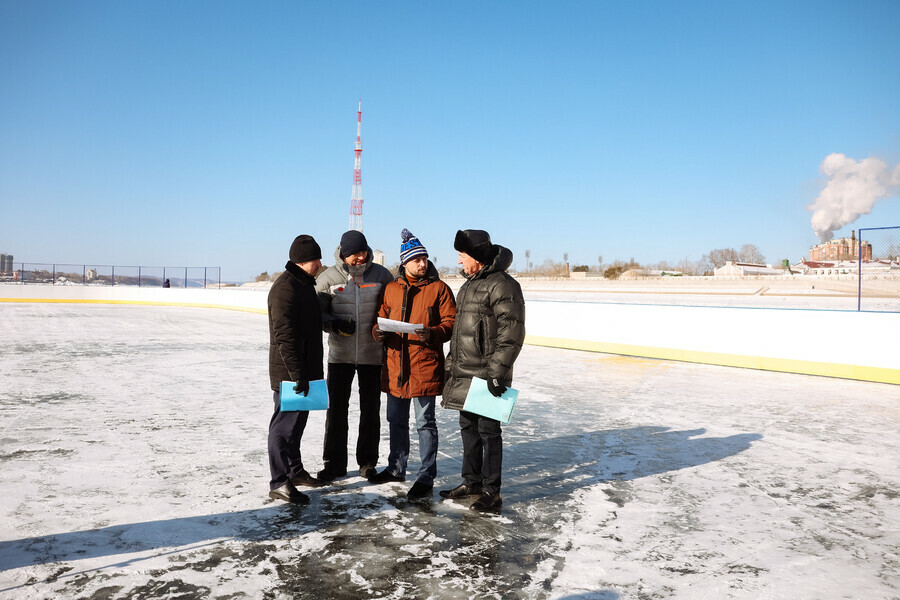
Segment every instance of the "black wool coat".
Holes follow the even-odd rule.
[[[268,296],[268,312],[270,339],[269,370],[271,390],[278,391],[281,381],[316,380],[324,378],[323,359],[322,322],[319,302],[315,289],[316,280],[293,263],[288,262],[283,273],[273,283]]]
[[[525,338],[525,303],[519,283],[506,272],[512,262],[512,252],[505,247],[497,246],[499,250],[493,262],[485,266],[462,285],[457,296],[457,312],[446,363],[446,381],[443,392],[442,407],[462,410],[473,376],[485,379],[496,378],[504,385],[510,386],[513,378],[513,364],[520,352]]]

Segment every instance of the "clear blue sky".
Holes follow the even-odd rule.
[[[363,101],[363,159],[364,231],[372,246],[397,261],[402,227],[417,234],[440,265],[456,264],[452,240],[459,228],[482,228],[513,251],[520,269],[527,248],[534,264],[568,255],[572,265],[633,258],[641,262],[696,260],[711,249],[756,244],[770,262],[799,259],[816,242],[807,208],[825,186],[818,165],[834,151],[858,159],[877,157],[894,167],[900,157],[900,1],[828,2],[412,2],[50,1],[0,0],[0,248],[18,261],[131,265],[222,266],[224,280],[243,280],[282,268],[293,236],[310,232],[322,245],[327,264],[349,221],[357,100]],[[900,200],[894,194],[837,236],[860,227],[900,225]]]

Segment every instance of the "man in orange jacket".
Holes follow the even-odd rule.
[[[410,448],[409,426],[410,404],[414,407],[421,463],[415,482],[406,495],[411,499],[423,498],[431,495],[437,471],[436,462],[438,436],[435,414],[436,396],[442,393],[444,381],[444,361],[443,344],[450,339],[456,313],[455,299],[449,286],[439,279],[437,270],[428,258],[427,249],[406,228],[401,232],[400,275],[385,287],[383,302],[378,317],[420,325],[413,334],[384,331],[376,324],[373,328],[373,337],[385,344],[385,367],[382,371],[382,389],[387,395],[387,417],[390,433],[390,451],[387,468],[368,478],[374,484],[404,481]]]

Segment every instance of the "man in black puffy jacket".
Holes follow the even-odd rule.
[[[460,425],[464,452],[462,470],[463,483],[454,489],[440,491],[442,497],[451,499],[478,496],[470,508],[477,511],[494,511],[501,507],[502,432],[499,421],[462,410],[473,377],[485,379],[492,394],[498,397],[512,384],[513,365],[520,352],[525,336],[525,306],[520,284],[506,272],[512,262],[512,252],[507,248],[493,244],[488,232],[480,230],[457,231],[454,247],[459,253],[459,263],[466,279],[457,296],[457,313],[446,363],[446,381],[443,393],[442,407],[460,410]]]
[[[322,321],[319,302],[315,289],[315,276],[321,265],[321,249],[312,236],[300,235],[292,242],[285,270],[272,285],[268,297],[268,312],[270,337],[269,368],[270,384],[274,394],[274,413],[269,424],[268,451],[271,476],[269,498],[304,504],[309,502],[309,497],[297,490],[296,486],[318,487],[323,484],[311,476],[303,467],[300,452],[300,443],[308,417],[308,411],[280,411],[280,382],[285,381],[293,382],[296,393],[308,393],[310,381],[323,379]]]

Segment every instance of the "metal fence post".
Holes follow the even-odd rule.
[[[862,280],[862,263],[863,233],[862,235],[863,229],[859,229],[858,250],[858,312],[862,311],[861,310],[861,302]]]
[[[186,267],[185,267],[184,286],[185,289],[187,289],[188,272],[188,268]]]
[[[111,285],[115,286],[115,267],[113,264],[112,268],[112,272],[111,281],[112,281]]]
[[[52,272],[51,281],[52,285],[55,285],[55,278],[56,270],[56,266],[54,263],[52,266]]]

